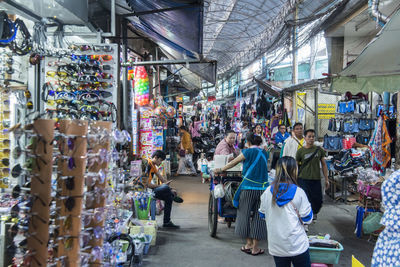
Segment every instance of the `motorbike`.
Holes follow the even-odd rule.
[[[216,143],[212,135],[208,133],[203,133],[202,132],[201,137],[197,137],[193,138],[194,145],[194,149],[193,160],[196,170],[198,169],[197,163],[198,159],[200,159],[202,153],[204,153],[207,160],[212,160],[214,153],[215,153]]]

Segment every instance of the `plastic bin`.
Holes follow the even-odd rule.
[[[310,245],[309,249],[311,261],[313,263],[337,264],[339,263],[340,254],[343,250],[343,246],[339,243],[339,248],[331,248],[311,247]]]
[[[153,238],[152,235],[145,235],[146,239],[143,252],[144,255],[147,255],[149,250],[152,239]]]

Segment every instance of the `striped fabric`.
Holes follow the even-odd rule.
[[[240,193],[239,207],[237,211],[237,216],[236,220],[235,233],[243,238],[250,238],[258,240],[266,240],[267,236],[266,225],[265,220],[261,219],[258,210],[260,206],[260,198],[264,190],[242,190],[241,195]]]

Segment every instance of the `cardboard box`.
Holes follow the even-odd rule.
[[[157,222],[154,220],[140,220],[140,222],[144,225],[142,226],[138,226],[130,224],[129,227],[129,234],[133,235],[134,234],[138,234],[142,232],[142,229],[141,229],[143,226],[143,231],[145,235],[151,235],[152,237],[152,239],[150,245],[153,246],[154,246],[156,242],[157,232]]]

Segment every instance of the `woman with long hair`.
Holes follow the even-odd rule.
[[[297,180],[298,170],[296,160],[291,157],[285,156],[278,160],[276,168],[276,178],[261,196],[260,215],[265,217],[268,235],[268,249],[270,254],[274,256],[274,260],[277,267],[290,267],[292,263],[294,267],[307,267],[311,266],[310,259],[308,238],[304,226],[312,222],[313,214],[311,206],[305,193],[297,184]]]
[[[246,239],[246,244],[241,247],[241,251],[254,256],[263,254],[265,251],[258,246],[260,240],[265,240],[267,236],[265,221],[260,218],[260,214],[257,212],[260,206],[260,197],[268,185],[268,159],[269,155],[265,150],[260,147],[262,143],[261,137],[249,132],[246,139],[246,149],[242,150],[242,153],[221,169],[215,169],[213,173],[219,173],[230,169],[243,161],[243,179],[233,198],[233,204],[237,209],[237,216],[235,224],[235,233],[241,237]]]

